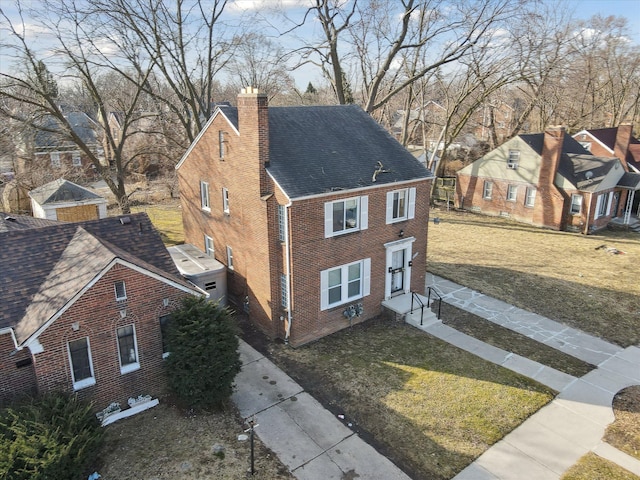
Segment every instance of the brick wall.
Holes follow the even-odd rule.
[[[61,316],[42,333],[39,339],[45,351],[34,356],[38,388],[42,391],[61,389],[65,391],[74,391],[67,343],[85,337],[89,338],[95,381],[95,385],[78,390],[78,396],[95,402],[96,409],[103,409],[112,402],[120,402],[123,408],[127,407],[127,398],[147,394],[157,396],[165,392],[165,385],[159,317],[168,313],[178,305],[181,298],[186,294],[164,283],[121,265],[116,265],[108,272]],[[133,324],[135,328],[140,369],[121,375],[118,352],[116,328]],[[114,281],[125,281],[127,300],[119,304],[115,300]],[[126,307],[126,315],[123,319],[119,311]],[[169,299],[169,306],[164,306],[163,299]],[[77,331],[72,325],[77,322]]]
[[[12,335],[10,333],[0,334],[0,405],[22,395],[35,393],[36,389],[36,381],[33,364],[31,362],[31,355],[28,349],[17,351]]]

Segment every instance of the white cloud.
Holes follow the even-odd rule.
[[[309,0],[233,0],[228,7],[231,11],[253,11],[271,9],[291,9],[303,7],[308,8],[313,3]]]

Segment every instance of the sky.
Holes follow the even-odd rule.
[[[603,16],[614,16],[625,17],[629,20],[630,33],[632,37],[632,41],[640,46],[640,0],[567,0],[571,7],[575,9],[575,18],[586,20],[595,15],[599,14]]]

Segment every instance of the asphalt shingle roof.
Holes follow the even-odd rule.
[[[359,107],[354,105],[328,106],[269,107],[269,150],[270,164],[267,170],[291,199],[312,195],[430,177],[431,173],[381,126]],[[238,108],[224,106],[219,108],[236,129],[238,128]]]
[[[41,205],[63,202],[102,199],[99,195],[83,187],[68,181],[64,179],[60,178],[39,187],[29,192],[29,196]]]
[[[63,223],[37,228],[0,232],[0,292],[5,301],[0,312],[0,328],[16,326],[23,318],[26,323],[21,328],[21,338],[32,334],[31,329],[47,320],[46,316],[57,306],[57,301],[68,300],[70,293],[79,291],[86,283],[88,276],[95,275],[116,256],[190,288],[194,288],[180,276],[176,267],[158,234],[145,213],[75,223]],[[42,300],[52,295],[59,299],[49,304]]]
[[[26,215],[18,215],[11,213],[0,212],[0,233],[11,231],[22,230],[36,228],[57,224],[60,222],[53,220],[37,218]]]

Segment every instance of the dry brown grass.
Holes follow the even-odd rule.
[[[570,469],[561,477],[561,480],[638,480],[638,477],[632,473],[610,461],[602,458],[593,453],[589,453],[584,456]]]
[[[604,437],[605,441],[628,454],[640,460],[640,386],[633,386],[625,389],[618,393],[614,399],[613,406],[615,417],[615,421],[607,429]]]
[[[589,236],[548,230],[517,223],[503,218],[434,209],[431,216],[440,218],[440,223],[429,225],[428,261],[427,266],[429,271],[517,306],[578,328],[623,346],[640,344],[640,235],[632,232],[603,231]],[[596,248],[604,245],[616,248],[625,253],[617,255]]]
[[[237,436],[243,432],[244,426],[232,411],[213,413],[188,413],[163,402],[154,408],[130,418],[122,420],[106,427],[106,440],[97,470],[105,480],[135,480],[144,479],[167,480],[197,480],[205,478],[214,478],[218,480],[237,480],[243,478],[268,480],[294,478],[274,454],[263,446],[259,439],[255,436],[255,476],[247,475],[250,468],[250,441],[239,442]],[[225,446],[224,455],[215,455],[213,448],[215,444]]]

